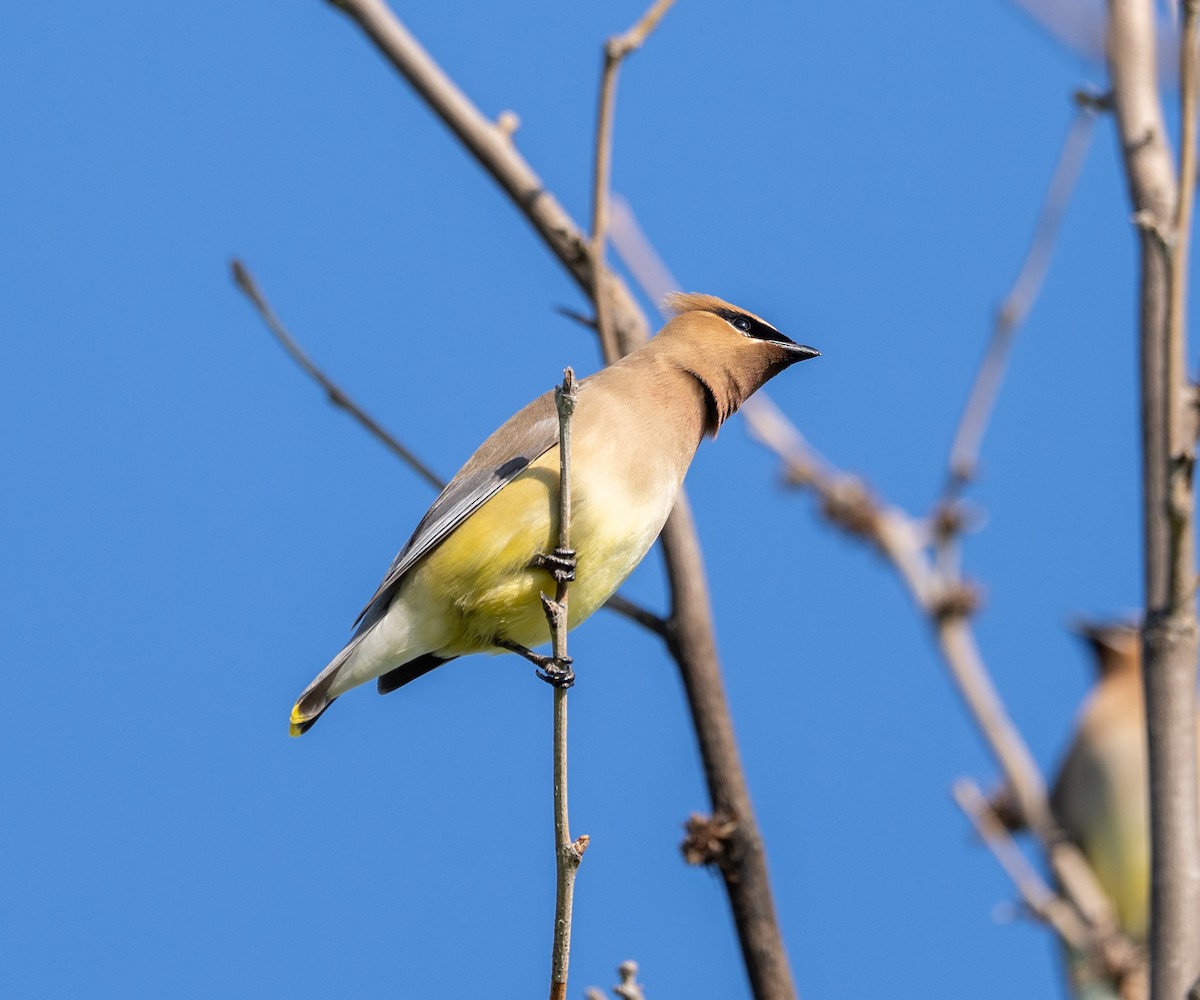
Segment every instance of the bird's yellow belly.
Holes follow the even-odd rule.
[[[552,552],[558,541],[558,450],[552,449],[472,515],[414,570],[405,586],[406,593],[428,599],[430,611],[452,609],[438,654],[448,656],[495,650],[499,639],[532,648],[547,643],[551,638],[539,594],[554,592],[555,584],[548,571],[531,567],[536,555]],[[578,468],[574,473],[571,543],[577,554],[577,575],[569,590],[568,623],[571,629],[587,618],[612,595],[650,548],[672,506],[676,489],[668,489],[649,503],[610,467],[589,472]]]

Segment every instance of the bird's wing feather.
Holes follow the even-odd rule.
[[[380,585],[355,622],[357,635],[369,630],[384,616],[404,576],[415,564],[449,536],[462,523],[534,461],[558,443],[558,416],[551,391],[539,397],[512,417],[488,438],[439,495],[420,522],[409,540],[396,556]]]

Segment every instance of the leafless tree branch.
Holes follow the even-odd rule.
[[[637,983],[638,965],[633,961],[626,961],[619,966],[618,973],[622,980],[611,988],[613,996],[619,1000],[646,1000],[641,984]],[[597,988],[593,987],[585,991],[585,997],[589,1000],[606,1000],[602,991]]]
[[[261,292],[255,279],[241,261],[234,259],[231,264],[232,273],[236,284],[255,307],[268,329],[289,355],[306,373],[324,389],[331,403],[346,411],[372,435],[429,484],[439,491],[446,483],[408,448],[381,426],[323,372],[307,355],[282,324]]]
[[[612,129],[618,74],[624,59],[643,44],[646,38],[673,4],[675,0],[655,0],[639,21],[624,34],[611,37],[605,45],[597,115],[594,165],[592,230],[589,250],[593,272],[597,277],[595,294],[596,326],[605,363],[609,365],[622,355],[609,319],[608,295],[605,286],[608,280],[608,270],[605,264],[606,236],[612,153]]]
[[[606,602],[605,607],[609,610],[623,616],[640,625],[664,639],[669,639],[671,630],[671,622],[631,601],[619,594],[615,594]]]
[[[1181,169],[1184,183],[1177,187],[1157,82],[1155,10],[1150,0],[1109,0],[1108,60],[1121,150],[1140,247],[1140,345],[1141,367],[1145,621],[1143,636],[1149,747],[1152,877],[1150,933],[1151,997],[1155,1000],[1178,1000],[1200,974],[1200,824],[1197,817],[1195,694],[1198,647],[1194,596],[1194,528],[1192,482],[1195,448],[1185,404],[1184,339],[1186,265],[1195,171],[1196,3],[1185,2],[1183,36],[1180,52],[1182,116]]]
[[[969,779],[960,779],[953,787],[954,799],[1016,887],[1024,904],[1036,918],[1050,925],[1067,945],[1076,951],[1086,951],[1089,946],[1089,931],[1076,910],[1051,889],[1021,851],[976,784]]]
[[[570,684],[565,679],[553,683],[553,770],[556,873],[556,900],[549,1000],[566,1000],[573,911],[573,894],[577,873],[590,838],[585,834],[574,840],[570,837],[568,799],[567,694]],[[577,403],[577,384],[573,371],[567,367],[562,385],[554,392],[559,417],[560,467],[558,554],[571,555],[571,489],[572,417]],[[542,597],[552,637],[553,657],[557,669],[567,670],[569,662],[567,651],[569,576],[557,573],[555,598]]]
[[[950,452],[948,496],[975,478],[980,447],[998,393],[1013,340],[1037,298],[1049,267],[1061,221],[1074,190],[1090,146],[1095,118],[1093,103],[1077,102],[1077,109],[1069,127],[1026,257],[1010,290],[997,310],[988,347],[973,384]]]

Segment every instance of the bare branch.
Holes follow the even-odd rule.
[[[1022,852],[976,784],[968,779],[960,779],[953,786],[954,799],[1016,887],[1024,904],[1036,918],[1050,925],[1064,942],[1074,950],[1083,952],[1089,948],[1089,931],[1074,908],[1052,891]]]
[[[617,970],[621,978],[620,983],[613,987],[613,994],[621,1000],[645,1000],[644,994],[641,985],[637,982],[638,964],[631,960],[622,963]]]
[[[592,231],[589,249],[596,286],[594,297],[597,330],[605,363],[610,364],[623,355],[608,316],[608,296],[606,288],[608,272],[605,262],[606,231],[610,185],[612,145],[612,127],[618,75],[623,59],[642,45],[645,39],[673,4],[675,0],[656,0],[637,23],[622,35],[611,37],[605,45],[603,71],[600,85],[596,129],[593,189]]]
[[[669,621],[628,599],[619,594],[615,594],[603,605],[609,610],[623,616],[665,639],[670,639],[671,625]]]
[[[637,981],[638,966],[636,962],[630,960],[622,963],[617,970],[622,980],[612,988],[612,994],[619,1000],[646,1000],[642,988]],[[593,987],[585,991],[586,1000],[606,1000],[602,991],[597,988]]]
[[[289,355],[306,373],[324,389],[331,403],[343,409],[414,471],[437,490],[443,489],[445,482],[401,442],[380,425],[356,403],[315,364],[292,337],[277,317],[261,292],[254,278],[241,261],[234,259],[231,264],[232,273],[236,284],[256,308],[268,329]]]
[[[1195,695],[1198,648],[1194,593],[1194,500],[1191,485],[1196,446],[1187,417],[1184,364],[1185,282],[1195,169],[1196,63],[1196,2],[1186,2],[1180,54],[1182,115],[1181,169],[1186,171],[1181,188],[1177,188],[1157,82],[1155,10],[1147,0],[1109,0],[1108,60],[1122,155],[1140,246],[1140,301],[1139,332],[1141,363],[1145,625],[1143,631],[1151,813],[1151,996],[1156,1000],[1177,1000],[1200,975],[1200,822],[1197,815]]]
[[[975,478],[982,440],[993,409],[1013,340],[1037,298],[1049,267],[1062,218],[1076,185],[1091,142],[1095,113],[1092,104],[1079,103],[1070,125],[1025,259],[1012,287],[997,310],[988,347],[965,406],[950,454],[947,496]]]
[[[569,573],[555,573],[556,591],[553,600],[542,594],[542,600],[551,631],[555,669],[566,671],[565,676],[549,675],[553,688],[553,766],[556,875],[556,901],[549,1000],[565,1000],[569,968],[574,886],[578,869],[589,841],[587,834],[572,841],[569,830],[567,744],[567,692],[570,685],[569,659],[567,652]],[[573,557],[570,538],[571,520],[571,419],[577,403],[577,383],[572,369],[567,367],[562,385],[555,393],[559,419],[560,471],[558,545],[556,555]]]
[[[594,283],[588,244],[583,233],[516,148],[509,133],[485,117],[417,41],[382,0],[328,0],[355,21],[383,55],[489,173],[589,297]],[[611,319],[617,340],[626,354],[647,339],[649,332],[644,318],[623,282],[610,282]]]

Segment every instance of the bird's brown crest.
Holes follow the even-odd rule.
[[[741,313],[773,329],[773,325],[750,311],[735,305],[710,294],[675,292],[664,297],[663,304],[665,310],[677,315],[692,311],[710,312],[719,315],[723,312]]]

